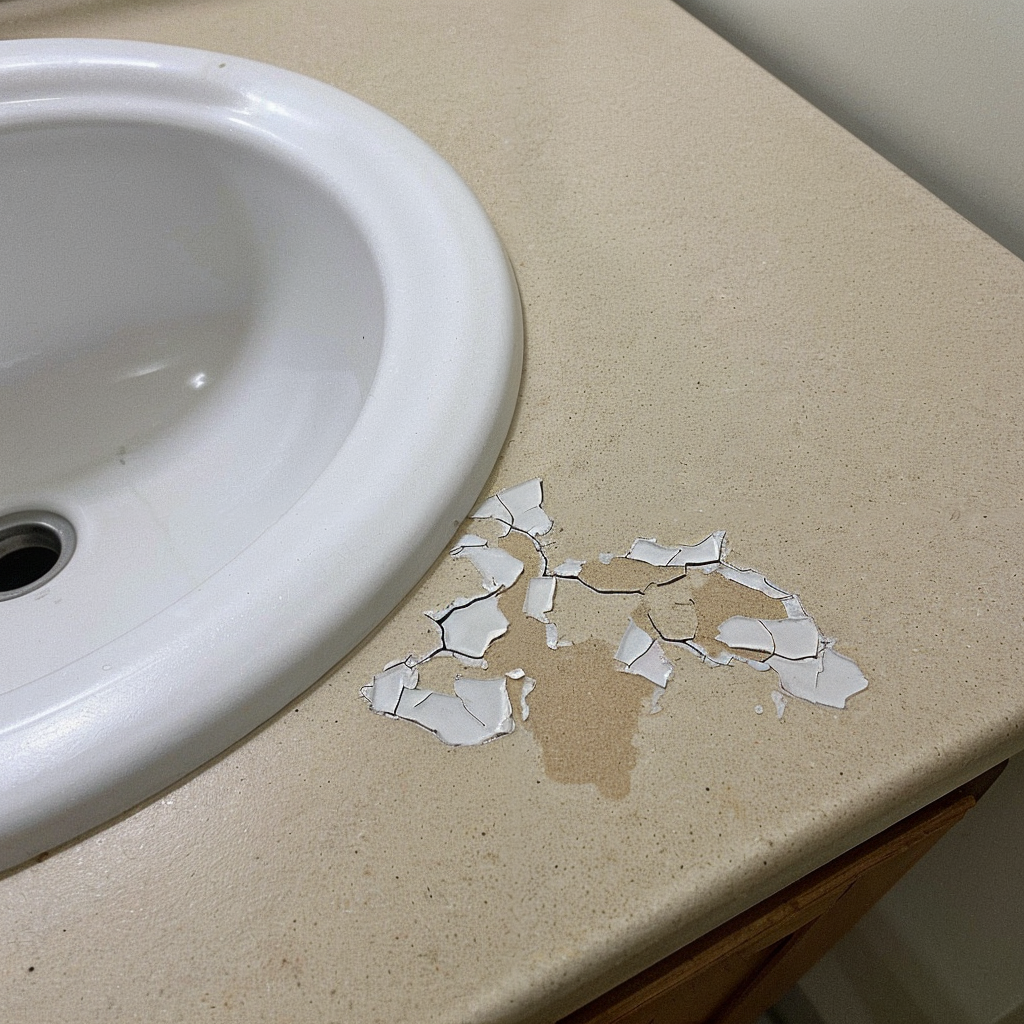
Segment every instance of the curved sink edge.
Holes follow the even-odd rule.
[[[383,119],[434,161],[464,204],[468,197],[487,245],[497,251],[506,275],[500,284],[504,360],[488,381],[480,414],[489,420],[487,439],[468,475],[453,473],[425,482],[409,472],[391,483],[389,501],[396,506],[409,486],[433,486],[434,511],[412,520],[402,518],[401,556],[392,564],[367,567],[364,586],[374,589],[374,600],[324,600],[319,588],[343,567],[346,552],[339,550],[313,573],[298,566],[280,581],[287,591],[304,583],[307,600],[314,601],[317,642],[289,642],[288,624],[297,599],[263,607],[261,634],[280,632],[275,657],[259,657],[260,665],[252,665],[252,630],[226,641],[224,620],[214,617],[167,649],[132,659],[132,670],[49,713],[38,714],[0,735],[0,746],[12,753],[12,743],[28,755],[4,781],[0,830],[0,869],[13,866],[103,823],[167,787],[239,740],[322,677],[363,639],[419,580],[475,502],[503,445],[516,405],[522,361],[522,308],[511,264],[479,203],[454,171],[407,129],[353,97],[344,97],[369,113],[368,120]],[[142,729],[133,737],[133,747],[147,761],[140,771],[137,759],[128,771],[125,747],[115,755],[108,743],[110,731],[136,722],[134,700],[141,690],[151,690],[154,670],[170,676],[184,663],[194,664],[198,647],[208,673],[231,681],[226,687],[202,689],[202,703],[168,699],[168,714],[177,716],[173,730],[163,727],[154,736]],[[191,617],[191,605],[200,600],[224,603],[220,592],[253,556],[253,545],[185,598],[159,614]],[[331,502],[324,494],[326,472],[267,533],[303,511],[315,517],[330,509]],[[135,646],[146,624],[54,675],[86,671],[85,662],[113,662],[114,648]],[[52,759],[49,747],[75,725],[74,786],[69,786],[68,766]],[[380,514],[369,509],[364,525],[372,528]],[[217,643],[203,644],[203,631],[218,634]],[[361,413],[353,432],[373,419]],[[253,609],[248,606],[244,617],[251,623]],[[462,431],[453,434],[457,447]]]
[[[16,730],[0,733],[0,750],[8,761],[21,748],[20,771],[0,779],[0,871],[19,866],[48,850],[71,841],[136,807],[225,752],[330,673],[383,621],[422,578],[478,500],[504,442],[516,406],[515,391],[505,404],[488,443],[489,453],[470,480],[430,522],[427,543],[409,543],[409,553],[378,586],[377,602],[347,611],[321,600],[317,609],[324,642],[314,646],[282,643],[276,650],[277,663],[271,665],[264,650],[256,656],[249,636],[227,637],[223,622],[205,623],[207,636],[194,629],[170,659],[163,651],[158,666],[136,660],[130,675],[112,679],[79,700],[37,717]],[[111,742],[133,718],[135,700],[150,706],[154,670],[172,677],[184,663],[194,664],[197,646],[203,653],[206,678],[239,679],[239,688],[220,686],[200,690],[204,701],[187,705],[169,694],[157,735],[138,733],[131,750],[112,748]],[[79,726],[74,788],[69,788],[67,767],[48,756],[48,741],[66,730],[68,717],[79,717],[89,728]],[[188,606],[200,592],[216,604],[222,601],[216,583],[230,575],[234,562],[162,613],[193,619]],[[290,616],[285,605],[265,608],[262,629],[285,637]],[[148,623],[87,658],[100,668],[114,655],[111,649],[129,644]],[[325,567],[315,582],[305,577],[312,590],[316,590],[337,566]],[[130,753],[138,753],[149,761],[142,769]],[[522,332],[520,320],[518,353],[521,366]],[[71,673],[84,667],[78,662],[64,671]],[[251,623],[251,606],[244,618]]]

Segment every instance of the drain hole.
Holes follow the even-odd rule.
[[[11,599],[41,587],[56,575],[69,561],[75,546],[75,532],[68,521],[51,513],[29,512],[0,517],[0,601]]]
[[[24,538],[24,545],[0,555],[0,591],[11,591],[20,589],[41,579],[50,571],[59,558],[59,550],[48,545],[50,538],[44,534],[36,538]]]

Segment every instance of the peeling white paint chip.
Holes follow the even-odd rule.
[[[720,561],[725,535],[725,531],[719,531],[710,535],[698,544],[690,546],[666,546],[658,544],[654,539],[637,538],[627,554],[627,558],[644,562],[657,566],[677,566],[681,567],[713,564]]]
[[[556,585],[556,579],[551,577],[534,577],[529,580],[527,592],[524,604],[524,613],[537,621],[545,624],[550,623],[546,613],[552,612]]]
[[[421,725],[450,745],[476,745],[512,731],[514,723],[504,678],[480,680],[456,677],[455,696],[418,688],[418,672],[402,664],[375,676],[373,682],[361,691],[374,711]]]
[[[504,549],[490,547],[485,539],[474,535],[465,535],[451,551],[452,558],[466,558],[471,561],[481,575],[482,584],[488,593],[512,587],[524,570],[524,564]]]
[[[571,559],[567,559],[553,570],[554,577],[578,578],[586,561]]]
[[[623,665],[623,671],[645,677],[659,687],[665,688],[673,672],[673,667],[665,656],[664,652],[656,640],[630,620],[615,655],[615,659]]]
[[[499,608],[497,596],[492,596],[466,604],[455,604],[437,616],[430,614],[441,627],[444,647],[447,651],[475,659],[481,659],[490,643],[508,631],[509,623]]]
[[[777,719],[781,720],[785,711],[787,704],[786,700],[782,693],[776,691],[772,691],[771,698],[776,708]]]
[[[520,701],[521,718],[524,722],[529,718],[530,710],[527,701],[528,695],[532,692],[536,685],[536,681],[531,678],[524,675],[523,681],[521,686]]]
[[[540,479],[534,479],[501,491],[489,498],[472,514],[472,518],[479,519],[492,518],[505,525],[505,536],[514,529],[534,537],[543,535],[550,531],[553,524],[542,508],[542,485]]]
[[[771,654],[763,665],[775,670],[785,692],[811,702],[843,709],[847,699],[866,688],[868,683],[855,663],[832,650],[829,641],[820,635],[812,619],[803,615],[777,620],[763,620],[734,616],[721,625],[716,639],[731,648]]]
[[[729,619],[721,625],[717,639],[728,646],[768,653],[792,660],[817,657],[824,640],[820,636],[813,620],[808,617],[790,618],[775,620],[763,620],[737,616]]]
[[[717,572],[729,580],[758,591],[771,598],[778,599],[784,599],[792,596],[768,582],[765,576],[750,569],[741,569],[723,562],[717,565],[708,567],[708,571]]]
[[[780,720],[790,697],[838,709],[869,684],[855,663],[834,650],[835,641],[822,635],[812,618],[806,614],[797,595],[775,586],[760,572],[726,563],[726,533],[718,530],[694,545],[665,545],[652,538],[637,538],[624,557],[656,567],[679,567],[682,571],[668,584],[677,585],[691,570],[721,577],[778,602],[786,617],[760,618],[734,614],[719,624],[715,640],[725,648],[714,656],[693,639],[672,639],[661,634],[649,616],[645,616],[657,635],[653,636],[629,617],[614,656],[621,671],[642,677],[653,683],[650,712],[655,714],[675,669],[664,648],[689,652],[713,668],[742,663],[760,672],[775,671],[779,689],[770,694]],[[476,745],[514,731],[514,720],[505,680],[520,681],[519,711],[522,722],[531,715],[527,697],[545,681],[530,678],[521,666],[496,679],[454,678],[454,695],[420,688],[417,665],[445,655],[486,668],[485,655],[491,643],[509,631],[510,624],[499,606],[499,596],[516,585],[525,569],[524,563],[504,549],[475,534],[464,534],[450,550],[453,559],[467,558],[478,571],[485,593],[454,599],[444,610],[426,613],[440,631],[440,647],[422,658],[411,657],[388,666],[360,691],[375,713],[416,723],[450,745]],[[541,539],[554,525],[543,508],[542,481],[534,479],[498,492],[480,505],[471,518],[498,522],[502,538],[515,532],[529,539],[537,553],[541,571],[527,582],[523,615],[544,625],[546,646],[553,651],[572,645],[558,637],[558,627],[549,617],[564,586],[579,593],[585,560],[569,558],[550,569]],[[597,560],[606,567],[619,556],[602,551]],[[639,592],[589,590],[618,597]],[[760,716],[765,708],[757,703],[755,712]]]

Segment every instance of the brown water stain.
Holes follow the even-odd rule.
[[[571,647],[548,648],[545,625],[525,615],[523,607],[530,578],[540,572],[540,557],[529,539],[515,532],[500,540],[500,545],[524,563],[525,571],[513,586],[499,595],[498,604],[510,624],[508,631],[487,648],[488,677],[520,669],[537,683],[528,699],[530,714],[523,724],[539,743],[544,771],[551,778],[562,783],[593,784],[603,796],[621,800],[629,793],[631,773],[640,754],[634,738],[653,687],[648,679],[621,671],[613,655],[630,613],[640,627],[678,641],[693,639],[714,657],[728,649],[714,639],[722,622],[735,615],[766,619],[786,618],[783,603],[715,573],[686,575],[682,568],[652,566],[634,559],[616,558],[610,564],[586,563],[579,579],[558,580],[551,620],[570,625]],[[743,651],[745,656],[765,660],[769,655]],[[513,695],[518,684],[510,680]]]
[[[630,791],[630,774],[640,753],[634,742],[644,704],[651,694],[650,681],[618,670],[613,647],[605,640],[591,638],[554,650],[547,646],[545,626],[522,612],[529,575],[525,572],[518,582],[499,597],[499,606],[511,625],[505,635],[493,642],[487,650],[488,676],[520,668],[538,684],[529,697],[530,714],[524,725],[539,742],[544,771],[550,778],[565,783],[593,783],[603,796],[622,800]],[[533,547],[524,537],[511,534],[501,544],[529,567],[537,561]]]

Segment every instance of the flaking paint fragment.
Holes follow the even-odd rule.
[[[528,696],[534,689],[536,685],[536,681],[529,677],[524,677],[521,688],[520,697],[520,702],[521,718],[524,722],[528,720],[530,711],[527,701]]]
[[[432,732],[445,743],[452,745],[476,745],[513,730],[514,722],[504,679],[481,680],[456,677],[455,696],[419,688],[417,670],[401,663],[375,675],[373,682],[361,690],[375,712],[415,723]]]
[[[615,655],[615,659],[623,665],[623,671],[642,676],[661,688],[665,688],[673,672],[673,667],[666,657],[663,650],[656,640],[630,620]],[[656,700],[652,708],[652,714],[656,709]]]
[[[776,709],[777,719],[782,720],[787,704],[787,702],[783,694],[777,691],[772,691],[771,697]]]
[[[545,638],[546,646],[552,650],[556,650],[561,646],[570,646],[569,642],[560,640],[559,637],[557,624],[550,622],[545,622]]]
[[[488,593],[511,587],[523,572],[524,566],[521,561],[502,548],[491,547],[484,538],[473,535],[465,535],[451,551],[452,558],[467,558],[480,573],[482,584]]]
[[[525,614],[542,623],[549,624],[548,613],[552,611],[555,594],[556,582],[555,578],[542,576],[529,579],[528,587],[523,609]]]
[[[778,587],[757,571],[725,562],[726,534],[717,530],[696,544],[665,545],[652,538],[636,538],[626,555],[600,554],[594,564],[570,557],[551,569],[541,539],[554,525],[542,507],[542,482],[538,478],[498,492],[480,505],[472,518],[494,520],[505,544],[515,540],[516,555],[471,532],[463,535],[450,551],[453,558],[468,558],[478,570],[486,594],[453,599],[441,612],[426,612],[441,633],[441,646],[427,655],[392,662],[361,691],[375,713],[415,722],[454,746],[480,743],[512,731],[514,723],[505,679],[520,680],[519,706],[521,721],[531,716],[527,696],[545,681],[539,673],[527,674],[528,662],[547,664],[534,647],[522,666],[509,666],[508,651],[532,648],[503,646],[499,661],[500,679],[453,678],[454,695],[420,687],[417,666],[444,656],[486,668],[484,657],[492,643],[508,634],[511,625],[500,605],[502,595],[522,584],[524,550],[537,553],[538,574],[526,581],[521,623],[533,620],[544,625],[544,649],[554,652],[573,645],[559,638],[558,626],[550,617],[556,604],[587,594],[597,603],[572,628],[574,633],[593,629],[592,618],[609,620],[605,628],[615,630],[616,615],[625,613],[632,595],[635,618],[628,617],[613,657],[623,671],[653,683],[649,711],[655,714],[674,670],[665,648],[691,652],[711,667],[745,664],[760,672],[775,671],[780,690],[771,694],[779,719],[786,706],[786,695],[837,708],[868,685],[856,664],[833,650],[834,640],[824,638],[796,595]],[[602,645],[591,635],[569,658],[597,658]],[[722,579],[712,599],[699,581]],[[590,672],[606,680],[600,661],[589,661]],[[572,660],[555,671],[575,679]],[[601,792],[625,793],[617,784]],[[589,708],[581,703],[578,714],[582,720]],[[511,615],[519,604],[504,609]]]
[[[578,578],[585,564],[584,560],[567,559],[554,569],[553,573],[555,577]]]
[[[770,583],[765,576],[750,569],[741,569],[723,562],[717,565],[708,567],[706,571],[718,572],[727,579],[763,593],[770,598],[783,599],[793,596]]]
[[[499,609],[497,596],[491,596],[467,604],[451,607],[435,620],[441,628],[444,648],[454,654],[482,660],[489,644],[507,631],[509,622]]]
[[[806,616],[774,620],[762,620],[736,616],[721,624],[717,639],[729,647],[761,651],[787,659],[794,660],[817,657],[823,642],[812,619]]]
[[[762,670],[770,668],[777,673],[782,691],[813,703],[844,709],[847,699],[867,687],[867,681],[855,663],[834,651],[829,640],[821,636],[812,619],[804,614],[780,620],[760,620],[743,617],[733,617],[722,624],[717,639],[734,649],[767,652],[771,655],[761,664],[734,655],[739,660]]]
[[[637,626],[631,618],[615,653],[615,659],[627,667],[631,665],[649,649],[653,642],[653,637]]]
[[[695,545],[664,546],[659,544],[653,539],[637,538],[625,557],[658,566],[694,566],[714,564],[720,562],[725,535],[725,531],[717,531]]]
[[[543,493],[541,479],[534,479],[501,491],[486,500],[471,516],[476,519],[492,518],[505,525],[505,536],[514,529],[534,537],[541,536],[549,532],[553,524],[542,508]]]
[[[455,687],[457,692],[455,696],[429,691],[405,689],[394,716],[422,726],[433,733],[445,743],[455,746],[477,745],[511,731],[513,727],[512,711],[503,680],[471,680],[461,679],[456,681]]]
[[[374,676],[373,682],[363,689],[363,693],[370,702],[372,709],[376,712],[394,715],[405,688],[415,688],[418,683],[418,672],[404,663],[399,663]]]

